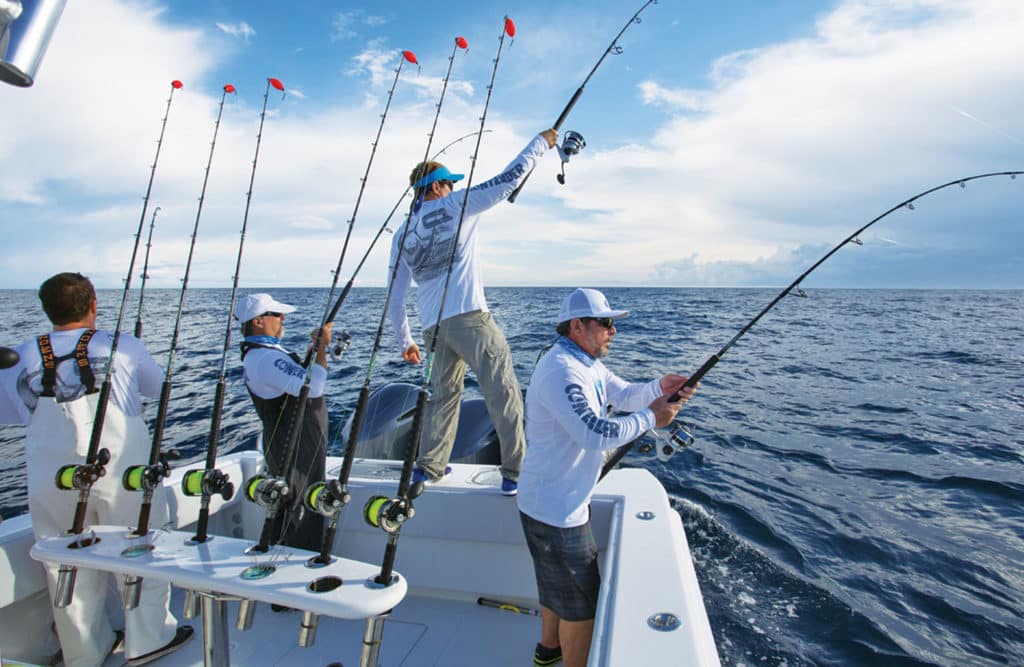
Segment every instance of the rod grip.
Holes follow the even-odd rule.
[[[692,375],[688,379],[682,388],[689,388],[695,386],[710,369],[715,366],[720,359],[719,355],[715,354],[708,358],[700,368]],[[682,395],[677,391],[670,396],[668,402],[675,402],[679,400]]]

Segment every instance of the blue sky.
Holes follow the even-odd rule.
[[[105,288],[123,284],[171,80],[185,82],[172,103],[149,210],[158,206],[148,285],[170,287],[180,284],[222,86],[231,82],[239,92],[226,103],[198,236],[190,286],[230,287],[266,77],[280,78],[289,94],[271,96],[253,193],[240,280],[242,287],[324,286],[331,280],[401,49],[415,51],[421,67],[404,66],[363,197],[341,278],[347,279],[405,186],[405,175],[421,157],[455,36],[465,36],[470,49],[458,52],[434,147],[477,129],[504,14],[514,18],[518,34],[502,53],[474,181],[498,172],[536,132],[549,126],[639,2],[448,2],[272,2],[252,0],[93,0],[69,3],[33,88],[0,87],[0,217],[7,240],[0,262],[0,288],[33,288],[57,270],[81,270]],[[563,127],[583,133],[588,147],[568,165],[566,186],[555,182],[560,162],[551,151],[518,201],[488,212],[481,231],[485,282],[491,285],[576,285],[783,286],[848,234],[892,205],[940,183],[979,173],[1024,169],[1024,62],[1019,56],[1024,4],[1016,0],[879,0],[705,3],[659,0],[622,37],[623,54],[608,56]],[[896,213],[863,235],[864,246],[845,248],[806,281],[807,287],[1024,287],[1020,222],[1024,180],[1001,177],[947,190]],[[389,235],[372,252],[357,284],[383,285]],[[469,172],[473,141],[463,141],[440,158],[457,171]]]

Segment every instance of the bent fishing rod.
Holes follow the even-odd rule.
[[[325,564],[330,562],[340,513],[350,500],[347,486],[355,456],[362,421],[369,395],[369,385],[375,357],[379,350],[387,309],[386,305],[391,293],[389,282],[384,310],[374,342],[368,373],[361,388],[352,420],[346,451],[337,479],[313,483],[303,493],[303,501],[306,508],[327,517],[328,521],[321,544],[320,554],[312,560],[317,563]],[[351,289],[358,273],[392,217],[411,188],[411,183],[403,192],[367,249],[351,278],[345,286],[325,322],[333,320]],[[452,52],[448,60],[448,67],[442,83],[442,90],[437,104],[424,155],[424,162],[427,161],[446,93],[457,50],[468,48],[468,41],[459,35],[455,40]],[[453,145],[474,134],[474,133],[459,138],[447,145],[430,159],[435,158]],[[403,243],[408,227],[406,223],[402,237]],[[415,197],[406,219],[415,205]]]
[[[631,25],[641,23],[640,14],[646,10],[649,5],[656,4],[658,0],[647,0],[630,18],[605,50],[573,95],[552,126],[552,129],[559,130],[573,108],[582,95],[586,85],[602,64],[609,54],[619,55],[624,51],[623,47],[618,46],[618,41]],[[532,173],[532,169],[515,190],[511,193],[507,199],[510,203],[514,203]],[[582,147],[582,137],[576,135],[579,139],[580,144],[574,151],[566,145],[567,150],[562,155],[563,164],[568,161],[567,155],[572,155]],[[564,176],[559,181],[564,183]]]
[[[154,208],[150,224],[143,267],[141,275],[140,289],[138,309],[134,330],[134,337],[141,339],[143,325],[142,324],[142,316],[146,281],[149,277],[148,272],[149,257],[152,244],[152,237],[157,213],[162,209],[158,206]]]
[[[227,94],[236,92],[233,84],[224,84],[207,162],[205,169],[181,287],[178,307],[168,354],[167,365],[159,399],[157,412],[153,427],[152,443],[147,464],[128,467],[122,477],[122,487],[129,491],[143,491],[143,499],[140,509],[137,527],[132,533],[137,536],[148,535],[152,498],[155,491],[170,473],[169,459],[177,458],[177,451],[161,453],[161,448],[167,416],[174,365],[175,353],[177,348],[191,267],[216,143]]]
[[[110,397],[112,376],[131,283],[147,210],[174,92],[184,86],[181,81],[173,79],[162,124],[132,251],[115,328],[111,342],[109,360],[99,395],[88,448],[84,464],[70,464],[62,466],[58,471],[55,480],[58,490],[79,491],[70,534],[79,535],[83,532],[89,497],[93,484],[106,474],[106,466],[110,459],[109,450],[100,447],[106,412]],[[77,567],[60,564],[58,574],[58,582],[54,603],[56,607],[66,607],[71,603],[77,572]],[[80,546],[89,546],[92,542],[81,541]]]
[[[486,96],[475,148],[471,158],[471,168],[467,177],[465,193],[449,256],[445,281],[437,317],[437,330],[427,355],[423,382],[418,393],[411,424],[409,445],[405,454],[396,498],[390,499],[385,496],[374,496],[369,499],[364,508],[364,519],[372,526],[382,528],[388,535],[380,573],[374,580],[380,585],[390,586],[402,524],[414,515],[412,501],[422,493],[423,485],[411,485],[414,464],[419,450],[434,355],[440,334],[445,302],[455,257],[459,246],[458,241],[465,215],[483,132],[505,37],[514,38],[516,26],[510,17],[505,16]],[[391,283],[395,280],[400,262],[401,244],[392,270]],[[411,214],[403,236],[407,235],[411,220]],[[386,301],[384,311],[385,318],[389,306]],[[422,184],[421,197],[428,184]],[[419,179],[423,180],[427,174],[421,174]]]
[[[914,202],[930,194],[955,185],[965,189],[967,182],[999,176],[1008,176],[1013,180],[1024,171],[1004,171],[981,174],[953,180],[926,190],[897,204],[859,228],[834,247],[802,273],[787,286],[756,315],[748,322],[716,353],[711,355],[695,373],[689,377],[680,390],[674,393],[668,400],[674,402],[679,400],[681,389],[695,386],[746,333],[787,295],[806,296],[800,286],[804,279],[847,244],[864,245],[859,236],[867,229],[896,211],[905,208],[914,211]],[[601,473],[601,479],[629,452],[637,441],[635,440],[618,448],[605,464]]]
[[[291,489],[289,480],[297,460],[299,435],[303,430],[303,422],[311,388],[312,375],[315,364],[314,355],[319,348],[323,328],[334,318],[328,319],[330,306],[340,275],[343,262],[354,227],[360,204],[380,139],[401,73],[403,65],[407,62],[419,65],[418,61],[413,51],[403,50],[401,55],[380,121],[356,200],[328,295],[324,315],[319,328],[313,337],[312,344],[304,362],[305,372],[303,383],[298,395],[293,401],[285,401],[281,408],[283,414],[285,410],[291,409],[291,417],[284,440],[285,446],[284,466],[280,477],[256,475],[245,483],[246,497],[266,509],[265,520],[258,544],[251,549],[255,553],[265,553],[272,544],[276,544],[286,529],[290,517],[287,513],[284,525],[277,526],[277,518],[281,511],[285,511],[296,502],[296,489]],[[271,443],[264,443],[268,448]]]
[[[230,349],[233,324],[233,314],[238,286],[245,239],[255,177],[269,97],[269,91],[271,87],[284,93],[285,87],[278,78],[268,77],[260,119],[245,206],[227,317],[220,371],[216,387],[204,469],[187,471],[182,479],[182,490],[185,496],[200,496],[200,507],[197,523],[197,532],[190,542],[194,544],[205,543],[208,538],[209,506],[213,495],[220,495],[226,501],[233,497],[234,487],[227,475],[216,468],[216,461],[226,386],[227,362]]]

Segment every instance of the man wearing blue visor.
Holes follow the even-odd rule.
[[[519,473],[525,451],[522,395],[514,372],[508,342],[490,314],[484,293],[478,246],[479,215],[506,199],[533,169],[538,159],[557,142],[557,130],[549,129],[538,134],[500,174],[468,190],[454,191],[454,183],[464,178],[436,162],[421,162],[409,176],[417,198],[411,215],[393,237],[389,275],[395,275],[388,312],[405,361],[415,364],[421,362],[421,350],[412,337],[406,310],[406,295],[413,280],[417,285],[418,306],[427,348],[437,339],[430,381],[432,394],[426,408],[425,425],[413,481],[436,482],[451,470],[447,465],[455,441],[464,377],[467,366],[474,372],[500,442],[501,455],[502,493],[509,496],[517,494]],[[451,260],[450,279],[443,297]],[[458,223],[465,207],[461,229]]]

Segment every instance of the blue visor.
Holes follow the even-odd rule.
[[[452,174],[446,167],[441,166],[418,181],[414,184],[414,188],[422,188],[434,182],[444,180],[455,182],[462,180],[465,176],[462,174]]]

